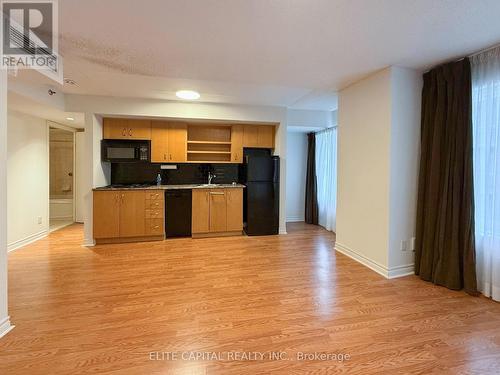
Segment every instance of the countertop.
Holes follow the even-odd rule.
[[[214,184],[210,185],[198,184],[185,184],[181,185],[164,185],[156,186],[158,185],[142,186],[106,186],[92,189],[95,191],[110,190],[165,190],[188,189],[207,189],[230,188],[245,188],[245,185],[241,184]]]

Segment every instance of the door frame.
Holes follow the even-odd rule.
[[[73,155],[72,196],[73,203],[72,204],[72,220],[74,224],[76,216],[76,138],[75,134],[82,130],[70,127],[50,120],[46,120],[47,136],[47,149],[49,166],[48,170],[49,172],[48,185],[48,219],[49,233],[50,231],[50,128],[55,128],[67,131],[72,133],[73,143]]]

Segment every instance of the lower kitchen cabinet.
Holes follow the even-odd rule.
[[[227,206],[226,195],[226,189],[213,189],[209,191],[210,202],[209,206],[210,206],[209,232],[223,232],[227,231],[227,223],[226,210]]]
[[[145,228],[145,196],[144,191],[120,191],[120,208],[119,237],[138,237],[146,235]]]
[[[94,238],[115,238],[119,237],[120,207],[120,191],[94,191],[93,196],[93,232]]]
[[[230,189],[226,189],[226,216],[227,226],[226,230],[231,232],[236,231],[243,231],[243,189],[237,188],[232,188]]]
[[[209,212],[209,190],[193,189],[192,194],[192,234],[205,233],[209,233],[209,223],[210,219]]]
[[[243,193],[242,188],[229,188],[225,189],[194,189],[192,193],[192,231],[193,237],[201,236],[220,235],[233,235],[242,233],[243,225]]]
[[[93,235],[97,243],[126,242],[130,242],[136,240],[158,240],[164,238],[164,195],[162,190],[123,190],[101,191],[93,191]]]

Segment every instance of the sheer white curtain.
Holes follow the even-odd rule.
[[[472,57],[472,89],[474,180],[475,210],[475,226],[478,287],[485,295],[500,302],[500,47],[481,54]]]
[[[326,130],[316,133],[316,173],[317,183],[318,219],[319,225],[330,231],[335,231],[336,225],[336,203],[337,181],[337,128],[331,128]]]

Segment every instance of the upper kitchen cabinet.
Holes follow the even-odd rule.
[[[274,148],[274,139],[275,127],[273,126],[258,126],[258,147],[265,148]]]
[[[169,162],[186,162],[187,158],[187,124],[181,123],[176,123],[174,122],[169,124],[168,144]]]
[[[244,132],[243,125],[233,125],[231,131],[231,162],[236,163],[243,163],[243,134]]]
[[[186,162],[187,155],[186,151],[187,137],[187,125],[183,123],[160,121],[152,121],[151,130],[151,161],[159,163],[178,162]]]
[[[110,118],[103,118],[103,139],[121,139],[144,140],[151,140],[151,120],[132,119]]]
[[[158,163],[167,162],[169,157],[168,151],[169,129],[168,123],[163,121],[152,121],[151,130],[151,162]]]
[[[275,126],[269,125],[244,125],[243,134],[243,147],[266,148],[274,148],[274,138]]]
[[[259,147],[258,140],[258,127],[260,126],[252,125],[244,125],[243,144],[244,147]]]

